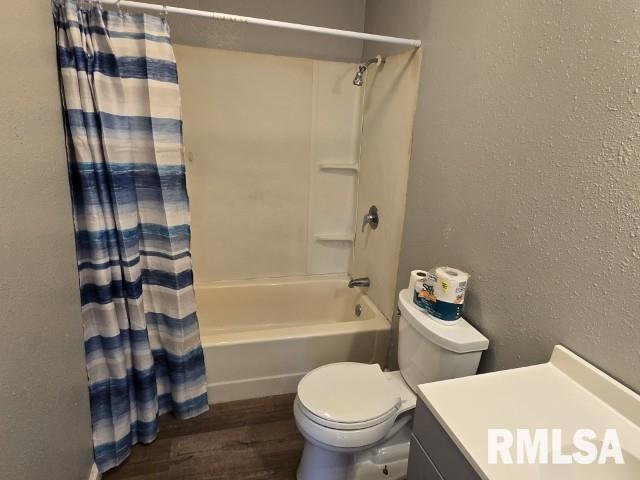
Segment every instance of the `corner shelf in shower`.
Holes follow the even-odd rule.
[[[318,167],[322,170],[344,170],[348,171],[357,172],[359,168],[358,164],[350,163],[341,163],[321,162]]]
[[[320,242],[354,242],[355,233],[318,233],[313,235],[315,239]]]

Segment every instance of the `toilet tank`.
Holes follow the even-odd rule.
[[[489,343],[488,339],[462,318],[453,325],[443,325],[413,304],[410,290],[402,290],[399,296],[399,307],[400,311],[399,328],[398,360],[402,377],[415,392],[419,384],[472,375],[477,371],[482,352],[488,348]]]

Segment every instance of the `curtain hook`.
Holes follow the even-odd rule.
[[[123,15],[123,13],[121,5],[120,5],[122,0],[116,0],[115,5],[117,10],[120,15]]]
[[[167,5],[163,5],[162,16],[165,21],[166,21],[168,16],[169,10],[168,12],[168,7]]]

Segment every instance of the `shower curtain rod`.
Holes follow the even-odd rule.
[[[355,39],[416,47],[421,47],[421,41],[417,39],[411,39],[387,36],[329,28],[273,20],[229,14],[176,7],[125,0],[94,0],[95,2],[103,4],[113,5],[119,8],[123,7],[161,12],[165,14],[181,14],[242,23],[267,26],[278,28],[310,32]]]

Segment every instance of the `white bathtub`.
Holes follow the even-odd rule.
[[[391,326],[367,296],[359,289],[348,289],[346,276],[320,276],[316,277],[288,278],[224,282],[209,285],[196,285],[196,297],[201,335],[206,364],[209,402],[214,403],[295,392],[299,381],[305,373],[318,366],[333,362],[348,361],[380,363],[384,368]],[[358,304],[362,306],[362,314],[357,317],[355,311]]]

